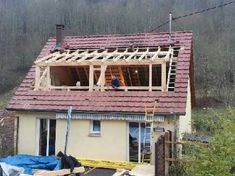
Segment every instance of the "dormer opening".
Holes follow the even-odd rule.
[[[121,48],[93,49],[83,49],[59,51],[52,53],[49,55],[36,61],[36,68],[35,89],[42,89],[49,90],[53,89],[58,90],[64,90],[76,91],[80,90],[85,91],[113,91],[112,81],[113,77],[118,80],[119,84],[116,90],[121,91],[174,91],[174,83],[176,76],[177,58],[180,48],[175,46],[162,47],[158,46],[158,47]]]

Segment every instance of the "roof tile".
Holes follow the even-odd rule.
[[[179,51],[177,66],[177,73],[174,92],[160,92],[156,91],[150,92],[146,91],[130,92],[115,91],[105,92],[73,91],[58,91],[54,90],[50,91],[36,91],[32,90],[31,85],[34,80],[35,72],[35,65],[32,66],[25,78],[17,90],[14,96],[8,105],[8,109],[13,110],[27,110],[32,111],[36,110],[45,111],[66,111],[68,107],[72,105],[74,111],[89,111],[98,112],[102,111],[109,112],[124,112],[128,113],[133,112],[140,113],[144,113],[145,104],[148,107],[153,107],[153,102],[159,98],[159,102],[157,110],[160,113],[168,113],[175,112],[183,114],[185,113],[186,105],[187,88],[189,73],[190,60],[192,49],[192,32],[184,31],[181,32],[176,32],[172,33],[173,42],[168,42],[168,33],[149,33],[108,35],[78,36],[69,36],[65,37],[65,40],[71,49],[86,48],[102,48],[106,47],[110,48],[115,47],[146,46],[154,46],[161,45],[168,46],[169,44],[173,44],[183,46],[183,50]],[[49,38],[46,44],[39,54],[38,59],[48,54],[55,46],[55,38]]]

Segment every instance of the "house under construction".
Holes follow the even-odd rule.
[[[194,99],[194,87],[192,41],[192,32],[187,31],[168,33],[143,33],[123,35],[63,36],[63,25],[57,25],[56,38],[50,38],[46,44],[9,104],[8,110],[16,111],[18,119],[18,130],[17,149],[18,153],[42,155],[50,155],[56,153],[64,148],[66,121],[68,107],[72,105],[72,119],[70,127],[67,152],[80,158],[141,162],[149,161],[154,162],[154,143],[163,132],[170,131],[179,141],[183,133],[191,131],[191,106]],[[118,86],[114,88],[112,81],[113,77],[118,80]]]

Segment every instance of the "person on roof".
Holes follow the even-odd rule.
[[[111,85],[113,89],[114,87],[115,91],[116,89],[117,91],[120,86],[120,83],[116,76],[112,75]]]

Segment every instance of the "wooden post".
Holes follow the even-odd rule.
[[[94,83],[94,66],[92,65],[90,65],[89,70],[89,91],[93,91]]]
[[[47,84],[47,89],[50,89],[51,83],[50,71],[50,67],[48,65],[47,70],[47,82],[46,86]]]
[[[149,64],[149,91],[152,91],[152,64]]]
[[[161,78],[161,83],[162,91],[166,91],[166,62],[165,62],[161,64],[161,73],[162,71]]]
[[[38,90],[40,85],[40,81],[39,83],[40,77],[40,67],[38,66],[36,66],[35,71],[35,90]]]
[[[105,69],[106,71],[105,67],[107,67],[105,65],[101,65],[101,74],[100,72],[101,80],[101,91],[104,91],[105,77]]]

